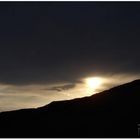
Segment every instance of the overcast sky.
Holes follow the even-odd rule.
[[[0,2],[0,97],[0,111],[28,107],[35,107],[46,104],[54,100],[69,99],[79,97],[86,96],[82,81],[83,78],[97,76],[104,77],[111,81],[105,84],[107,85],[105,89],[115,85],[139,78],[140,66],[140,2],[86,2],[42,2],[38,3],[34,2]]]

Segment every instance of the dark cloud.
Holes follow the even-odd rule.
[[[140,50],[140,43],[139,39],[140,29],[140,3],[136,2],[87,2],[20,2],[1,2],[0,5],[0,75],[0,83],[5,83],[18,85],[38,83],[52,83],[67,82],[74,83],[81,78],[86,76],[99,74],[106,75],[106,74],[127,73],[137,74],[140,70],[139,54]]]
[[[67,84],[60,86],[56,86],[49,88],[45,89],[46,90],[52,90],[60,92],[60,91],[67,90],[74,88],[76,85],[74,84]],[[44,90],[44,89],[43,89],[43,90]]]

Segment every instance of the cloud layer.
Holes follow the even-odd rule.
[[[72,98],[81,97],[92,94],[84,88],[83,78],[97,76],[108,78],[108,81],[101,90],[103,90],[119,84],[139,78],[140,66],[140,46],[139,36],[140,32],[140,3],[135,3],[95,2],[88,3],[63,2],[59,3],[53,2],[22,3],[18,2],[10,3],[0,3],[0,82],[0,105],[2,110],[26,107],[36,107],[50,102],[54,100],[70,99]]]

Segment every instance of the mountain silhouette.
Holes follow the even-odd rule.
[[[135,81],[121,85],[105,91],[93,95],[89,97],[80,98],[71,100],[63,101],[56,101],[49,104],[45,106],[34,109],[24,109],[13,111],[4,112],[0,113],[0,137],[3,138],[134,138],[139,137],[139,133],[140,115],[140,80],[135,80]]]

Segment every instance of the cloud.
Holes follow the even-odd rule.
[[[60,92],[61,91],[65,90],[69,90],[75,87],[77,85],[73,84],[67,84],[60,86],[56,86],[49,88],[45,89],[48,90],[52,90]]]

